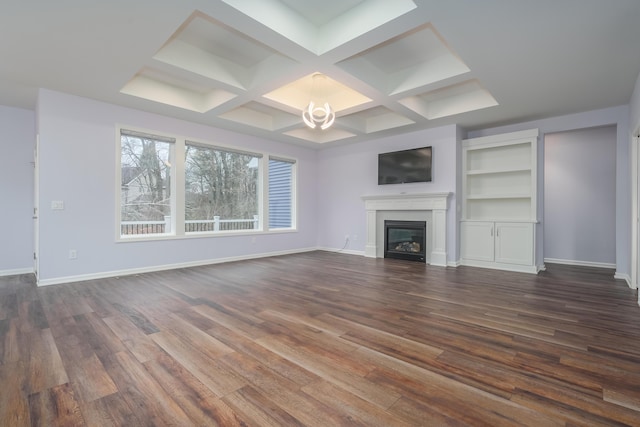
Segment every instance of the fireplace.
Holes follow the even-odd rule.
[[[408,260],[421,262],[425,262],[426,246],[426,221],[406,221],[384,220],[384,257]]]
[[[366,236],[365,256],[375,258],[384,256],[384,242],[385,238],[384,225],[384,220],[405,220],[426,221],[429,225],[426,234],[425,262],[431,265],[447,266],[448,262],[447,244],[448,215],[447,209],[451,193],[396,194],[370,195],[361,196],[365,204],[367,229]]]

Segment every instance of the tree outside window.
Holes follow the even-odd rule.
[[[140,134],[122,130],[121,138],[121,235],[142,234],[157,234],[170,232],[170,222],[166,219],[171,218],[171,160],[174,142],[163,138]]]
[[[259,204],[258,190],[260,157],[256,155],[208,147],[204,147],[187,143],[185,150],[185,232],[242,230],[258,228]]]

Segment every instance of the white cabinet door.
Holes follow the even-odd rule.
[[[474,221],[472,222],[465,222],[461,223],[461,235],[462,241],[461,254],[463,259],[483,261],[494,261],[494,222],[482,222]]]
[[[495,225],[495,261],[502,263],[526,265],[533,265],[533,223],[505,223],[497,222]]]

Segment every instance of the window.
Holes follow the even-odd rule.
[[[171,232],[172,194],[171,186],[172,176],[171,167],[175,140],[167,138],[124,130],[121,130],[120,137],[121,156],[120,161],[121,190],[120,195],[120,236],[159,234],[167,234]]]
[[[293,228],[293,202],[294,162],[290,160],[277,159],[272,157],[269,161],[269,229]]]
[[[203,141],[197,142],[180,137],[158,135],[151,132],[118,128],[117,148],[119,152],[117,165],[120,182],[116,184],[119,192],[116,196],[117,237],[122,240],[168,238],[193,236],[293,230],[296,226],[296,160],[270,156],[266,153],[247,152],[231,147],[216,146]]]
[[[259,175],[260,155],[202,146],[187,142],[185,149],[185,232],[253,230],[259,229]]]

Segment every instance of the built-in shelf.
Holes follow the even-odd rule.
[[[535,263],[535,236],[537,208],[536,174],[537,166],[537,130],[533,130],[493,136],[476,138],[463,141],[463,160],[461,242],[462,264],[519,271],[538,272]]]
[[[468,139],[463,142],[463,183],[462,220],[470,220],[481,218],[501,219],[506,218],[520,218],[533,221],[536,217],[536,155],[537,131],[533,132],[526,131],[496,136]]]

